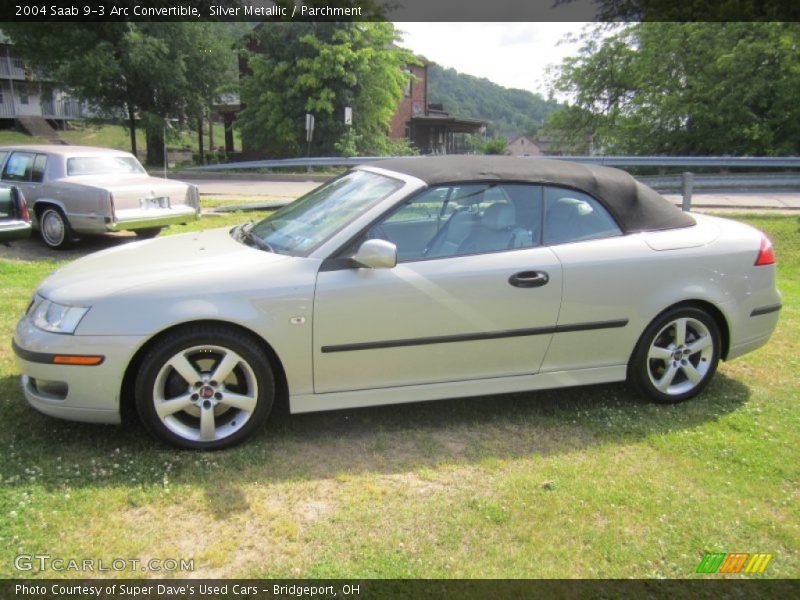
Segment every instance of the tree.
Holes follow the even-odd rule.
[[[119,117],[124,114],[130,131],[132,153],[137,153],[135,132],[138,123],[145,128],[147,143],[147,162],[151,164],[163,163],[163,135],[165,118],[175,118],[184,120],[200,116],[217,88],[229,80],[231,45],[226,29],[217,24],[203,22],[158,23],[146,22],[104,23],[7,23],[3,28],[26,61],[107,116]]]
[[[486,79],[460,73],[455,70],[432,63],[428,68],[428,94],[430,103],[439,103],[453,116],[484,120],[488,122],[488,134],[493,135],[519,133],[534,137],[550,114],[560,106],[557,102],[526,90],[505,88]]]
[[[250,55],[248,65],[250,73],[242,82],[242,100],[244,108],[238,119],[245,145],[273,156],[298,155],[305,149],[304,114],[315,114],[313,153],[326,154],[336,151],[336,146],[351,148],[354,144],[359,154],[380,154],[389,146],[388,127],[409,76],[403,67],[416,61],[411,53],[394,45],[399,36],[390,22],[353,23],[298,22],[265,24],[255,34],[262,52]],[[353,131],[348,132],[344,120],[344,109],[347,105],[353,108]]]
[[[582,53],[563,62],[554,89],[572,96],[571,105],[551,115],[547,126],[550,133],[562,135],[568,143],[590,138],[607,152],[648,154],[727,155],[778,155],[800,153],[800,23],[638,23],[617,28],[608,35],[599,27],[584,35]]]

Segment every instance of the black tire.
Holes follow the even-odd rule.
[[[275,391],[274,377],[267,356],[250,336],[224,326],[203,325],[177,331],[155,345],[144,357],[135,384],[136,408],[142,422],[154,435],[175,447],[200,450],[217,450],[235,445],[243,441],[264,424],[273,406]],[[212,379],[217,368],[222,367],[226,371],[225,360],[231,367],[227,376],[223,371],[220,382]],[[165,404],[170,401],[177,402],[172,409]]]
[[[36,212],[39,223],[39,228],[42,241],[51,249],[62,250],[69,247],[74,240],[74,235],[68,220],[60,208],[53,205],[47,205]]]
[[[150,239],[158,236],[162,229],[161,227],[153,227],[151,228],[137,229],[133,231],[137,237],[141,239]]]
[[[647,327],[638,342],[629,363],[627,377],[629,383],[635,391],[657,403],[678,403],[694,397],[702,391],[712,378],[717,368],[722,348],[720,330],[714,318],[703,309],[689,306],[681,306],[663,312]],[[683,343],[679,343],[681,339],[680,330],[683,330]]]

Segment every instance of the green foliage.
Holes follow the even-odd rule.
[[[502,155],[506,152],[508,144],[507,139],[501,136],[496,137],[487,138],[482,145],[482,153],[489,155]]]
[[[294,22],[267,25],[255,32],[262,52],[249,57],[250,76],[242,82],[242,99],[245,107],[238,119],[245,145],[271,156],[298,155],[305,147],[304,114],[315,114],[315,130],[311,150],[312,154],[321,155],[335,153],[337,144],[360,154],[379,154],[387,145],[388,127],[409,76],[402,68],[415,60],[409,51],[394,46],[399,37],[390,22],[355,23]],[[344,122],[344,109],[347,105],[353,108],[353,130],[347,134]],[[341,140],[346,135],[351,139]]]
[[[19,52],[34,67],[47,72],[50,78],[66,87],[72,94],[86,101],[103,114],[116,117],[127,116],[130,125],[136,126],[135,114],[147,132],[148,163],[160,163],[163,159],[163,124],[165,118],[192,120],[204,114],[218,90],[231,85],[234,54],[230,50],[231,41],[227,28],[219,24],[204,22],[179,22],[173,23],[133,22],[127,23],[71,23],[67,26],[55,23],[9,23],[2,26]]]
[[[501,155],[505,154],[508,146],[508,141],[504,136],[499,136],[486,138],[479,135],[468,135],[464,137],[467,149],[471,152],[479,154],[496,155]]]
[[[648,22],[621,26],[604,38],[602,25],[584,35],[584,45],[579,55],[565,60],[555,85],[555,90],[573,95],[572,104],[553,115],[548,123],[548,131],[565,135],[565,140],[573,142],[592,137],[596,145],[611,153],[710,155],[778,155],[795,154],[800,151],[800,58],[800,23],[656,23]]]
[[[344,157],[354,157],[358,155],[358,144],[361,138],[352,127],[349,127],[341,137],[334,145],[337,155]]]
[[[428,68],[428,97],[430,103],[441,103],[446,111],[458,117],[480,119],[488,122],[489,134],[516,133],[534,135],[544,123],[549,115],[560,106],[556,101],[544,99],[541,95],[522,90],[505,88],[486,79],[460,73],[453,69],[444,68],[436,64],[430,64]]]

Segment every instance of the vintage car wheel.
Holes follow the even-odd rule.
[[[161,227],[153,227],[151,228],[137,229],[133,231],[137,237],[141,239],[150,239],[158,236],[162,229]]]
[[[53,249],[63,249],[69,246],[72,240],[72,233],[68,221],[59,207],[49,206],[40,212],[39,218],[41,238],[47,246]]]
[[[628,369],[628,379],[635,389],[656,402],[665,403],[675,403],[690,399],[700,393],[709,382],[717,368],[721,349],[721,338],[719,328],[714,318],[703,309],[692,307],[677,307],[662,314],[649,325],[638,342]]]
[[[164,441],[181,448],[212,450],[228,447],[241,442],[264,423],[272,407],[275,390],[274,378],[266,355],[250,337],[221,326],[201,326],[176,332],[156,345],[144,358],[136,383],[135,392],[137,410],[145,426]]]

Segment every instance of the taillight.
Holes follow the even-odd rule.
[[[115,203],[114,200],[113,193],[109,193],[109,202],[110,206],[111,218],[112,223],[116,223]]]
[[[766,235],[762,234],[761,243],[759,253],[755,262],[755,266],[762,266],[775,264],[776,260],[774,250],[771,242]]]
[[[19,211],[19,214],[22,220],[26,222],[30,222],[30,215],[26,200],[22,194],[17,190],[17,199]]]

